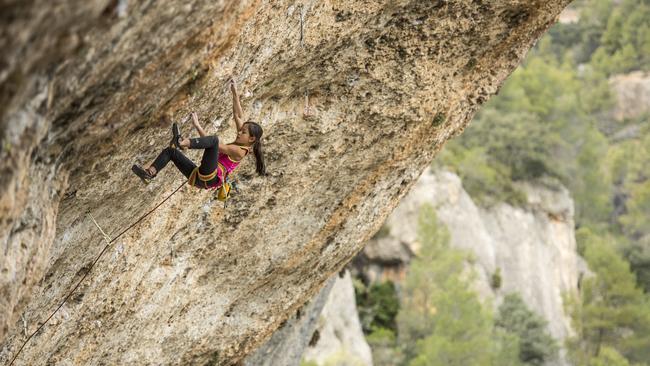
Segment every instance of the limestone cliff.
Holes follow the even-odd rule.
[[[459,177],[451,172],[426,170],[413,188],[388,218],[384,236],[371,240],[364,250],[360,263],[364,263],[363,272],[372,280],[384,278],[398,280],[402,277],[413,252],[417,250],[417,223],[420,206],[427,203],[434,207],[439,221],[449,230],[451,246],[471,252],[475,260],[472,265],[477,275],[475,286],[482,298],[492,299],[495,306],[499,305],[504,295],[513,292],[519,293],[530,308],[547,320],[550,334],[558,340],[562,340],[572,333],[570,318],[564,311],[563,294],[577,293],[580,278],[587,272],[586,265],[576,252],[576,247],[573,216],[573,203],[566,188],[552,188],[521,182],[520,187],[526,194],[528,200],[525,207],[515,207],[504,203],[488,208],[478,207],[463,188]],[[493,278],[497,272],[500,284],[496,287]],[[558,363],[564,365],[568,364],[562,356]]]
[[[234,75],[243,86],[245,112],[264,126],[268,177],[254,177],[252,163],[239,168],[240,192],[225,211],[206,193],[186,188],[111,247],[73,297],[26,347],[16,364],[234,364],[262,342],[361,249],[362,243],[376,230],[446,140],[463,129],[482,102],[492,95],[569,0],[533,1],[236,1],[153,1],[91,0],[66,2],[6,1],[0,7],[2,29],[0,63],[0,239],[3,255],[0,259],[0,361],[7,362],[82,275],[105,244],[86,214],[92,213],[111,236],[117,234],[183,182],[179,173],[170,167],[146,188],[128,171],[131,163],[148,161],[169,141],[169,126],[157,121],[165,112],[181,123],[193,109],[226,142],[232,134],[226,81]],[[301,115],[305,95],[316,112],[310,119]],[[183,133],[190,133],[188,124],[182,123]]]
[[[372,357],[371,350],[364,337],[356,306],[355,293],[350,272],[346,270],[342,275],[337,277],[320,315],[314,335],[304,355],[305,361],[311,361],[319,365],[333,365],[372,366]]]
[[[321,314],[325,305],[331,302],[331,293],[335,286],[339,281],[337,279],[338,275],[334,275],[312,300],[307,303],[285,322],[273,334],[268,340],[253,352],[248,355],[243,361],[244,366],[273,366],[277,365],[290,366],[296,366],[300,365],[304,353],[312,342],[313,334],[321,322]],[[352,307],[356,310],[352,302]]]

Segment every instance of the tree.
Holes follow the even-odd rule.
[[[518,365],[516,353],[512,352],[511,346],[516,344],[516,339],[494,330],[492,315],[481,303],[471,287],[472,275],[465,270],[465,260],[468,256],[460,251],[449,248],[447,231],[437,223],[434,210],[429,206],[423,206],[419,217],[418,236],[420,247],[417,257],[413,260],[403,286],[403,301],[398,318],[399,341],[404,351],[405,361],[414,366],[452,365],[491,365],[497,360],[499,365],[510,366]]]
[[[533,365],[538,366],[557,358],[558,347],[554,339],[550,336],[546,330],[547,322],[541,317],[530,310],[529,309],[518,294],[507,294],[499,308],[499,314],[494,325],[503,329],[509,333],[515,334],[519,339],[519,351],[518,358],[526,365]]]
[[[650,57],[646,52],[650,42],[650,5],[646,1],[632,0],[622,0],[619,5],[612,8],[607,18],[607,26],[600,39],[600,45],[593,54],[591,60],[593,65],[608,75],[616,73],[628,72],[634,70],[648,70],[650,66]]]
[[[395,286],[392,281],[386,281],[382,283],[373,283],[367,288],[358,282],[355,287],[355,291],[357,307],[360,314],[360,318],[364,332],[368,334],[377,329],[383,328],[395,332],[396,328],[395,318],[399,310],[399,301],[397,297]]]
[[[584,246],[584,256],[595,275],[583,281],[580,297],[570,303],[570,311],[578,337],[569,340],[568,345],[575,363],[579,365],[588,365],[592,359],[600,357],[602,350],[606,347],[610,347],[632,362],[642,362],[650,359],[650,309],[647,298],[637,285],[628,264],[614,249],[615,245],[604,238],[595,235],[585,228],[579,230],[580,239],[587,242]]]
[[[628,366],[630,365],[628,361],[614,349],[609,347],[603,347],[599,355],[590,361],[589,366]]]

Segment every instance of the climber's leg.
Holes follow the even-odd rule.
[[[213,135],[214,136],[207,136],[189,139],[189,149],[204,149],[203,156],[199,168],[199,172],[204,175],[208,175],[212,173],[217,169],[218,153],[218,146],[219,142],[218,137]]]
[[[165,167],[170,160],[174,162],[179,171],[188,178],[192,172],[197,166],[178,149],[168,147],[162,151],[151,165],[148,170],[149,173],[154,176],[161,170]]]

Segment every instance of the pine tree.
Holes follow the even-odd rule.
[[[513,293],[506,296],[499,308],[499,314],[495,324],[509,333],[517,335],[519,339],[519,351],[518,358],[526,365],[533,365],[538,366],[557,358],[558,347],[555,341],[548,333],[546,329],[547,323],[542,317],[536,314],[529,309],[518,294]]]
[[[429,206],[424,206],[420,214],[418,235],[420,246],[417,257],[412,262],[403,286],[403,301],[398,318],[398,328],[400,343],[403,347],[405,358],[409,365],[418,366],[491,365],[518,366],[516,352],[512,352],[512,347],[517,345],[517,340],[494,328],[491,313],[479,300],[477,295],[471,288],[472,277],[465,268],[466,254],[448,247],[449,236],[445,229],[437,223],[434,210]]]
[[[637,285],[628,263],[614,250],[614,245],[606,240],[591,233],[586,229],[580,229],[579,236],[586,241],[584,256],[595,276],[583,280],[580,298],[570,304],[574,327],[579,334],[568,342],[574,361],[578,365],[586,365],[601,356],[601,352],[607,347],[615,350],[628,360],[634,362],[643,362],[650,359],[650,309],[647,297]]]

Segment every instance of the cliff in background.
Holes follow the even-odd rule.
[[[570,318],[564,309],[563,296],[569,294],[577,294],[580,279],[588,272],[586,265],[576,250],[574,214],[573,202],[567,190],[562,187],[551,188],[529,183],[518,183],[527,197],[526,207],[516,207],[503,202],[489,208],[484,208],[476,204],[463,188],[459,177],[451,172],[426,170],[413,188],[387,219],[383,237],[371,239],[357,261],[363,275],[373,281],[388,279],[399,282],[403,278],[411,257],[418,247],[417,226],[420,207],[425,204],[433,206],[439,221],[449,230],[451,247],[465,250],[473,254],[474,261],[472,267],[477,275],[474,285],[477,291],[483,299],[490,299],[496,308],[508,293],[518,293],[530,308],[547,320],[549,333],[562,344],[564,339],[573,334]],[[558,364],[568,365],[562,356]],[[494,284],[497,276],[498,285]]]
[[[0,173],[0,239],[4,255],[0,259],[0,361],[6,362],[76,283],[105,244],[86,214],[92,213],[111,237],[126,227],[183,182],[171,166],[146,188],[128,171],[131,163],[149,161],[169,140],[169,127],[158,120],[166,112],[182,123],[193,109],[226,142],[232,137],[227,81],[233,74],[242,84],[245,112],[264,126],[269,177],[254,177],[251,162],[239,169],[240,192],[225,211],[208,193],[184,189],[111,247],[70,301],[26,347],[16,364],[189,364],[233,364],[265,339],[360,250],[448,138],[462,131],[480,104],[493,94],[539,36],[547,29],[569,0],[489,2],[329,2],[195,1],[189,5],[175,0],[138,3],[96,0],[55,3],[13,2],[3,4],[0,67]],[[305,95],[316,111],[315,116],[303,119],[302,110]],[[184,134],[189,132],[189,124],[181,123]]]

